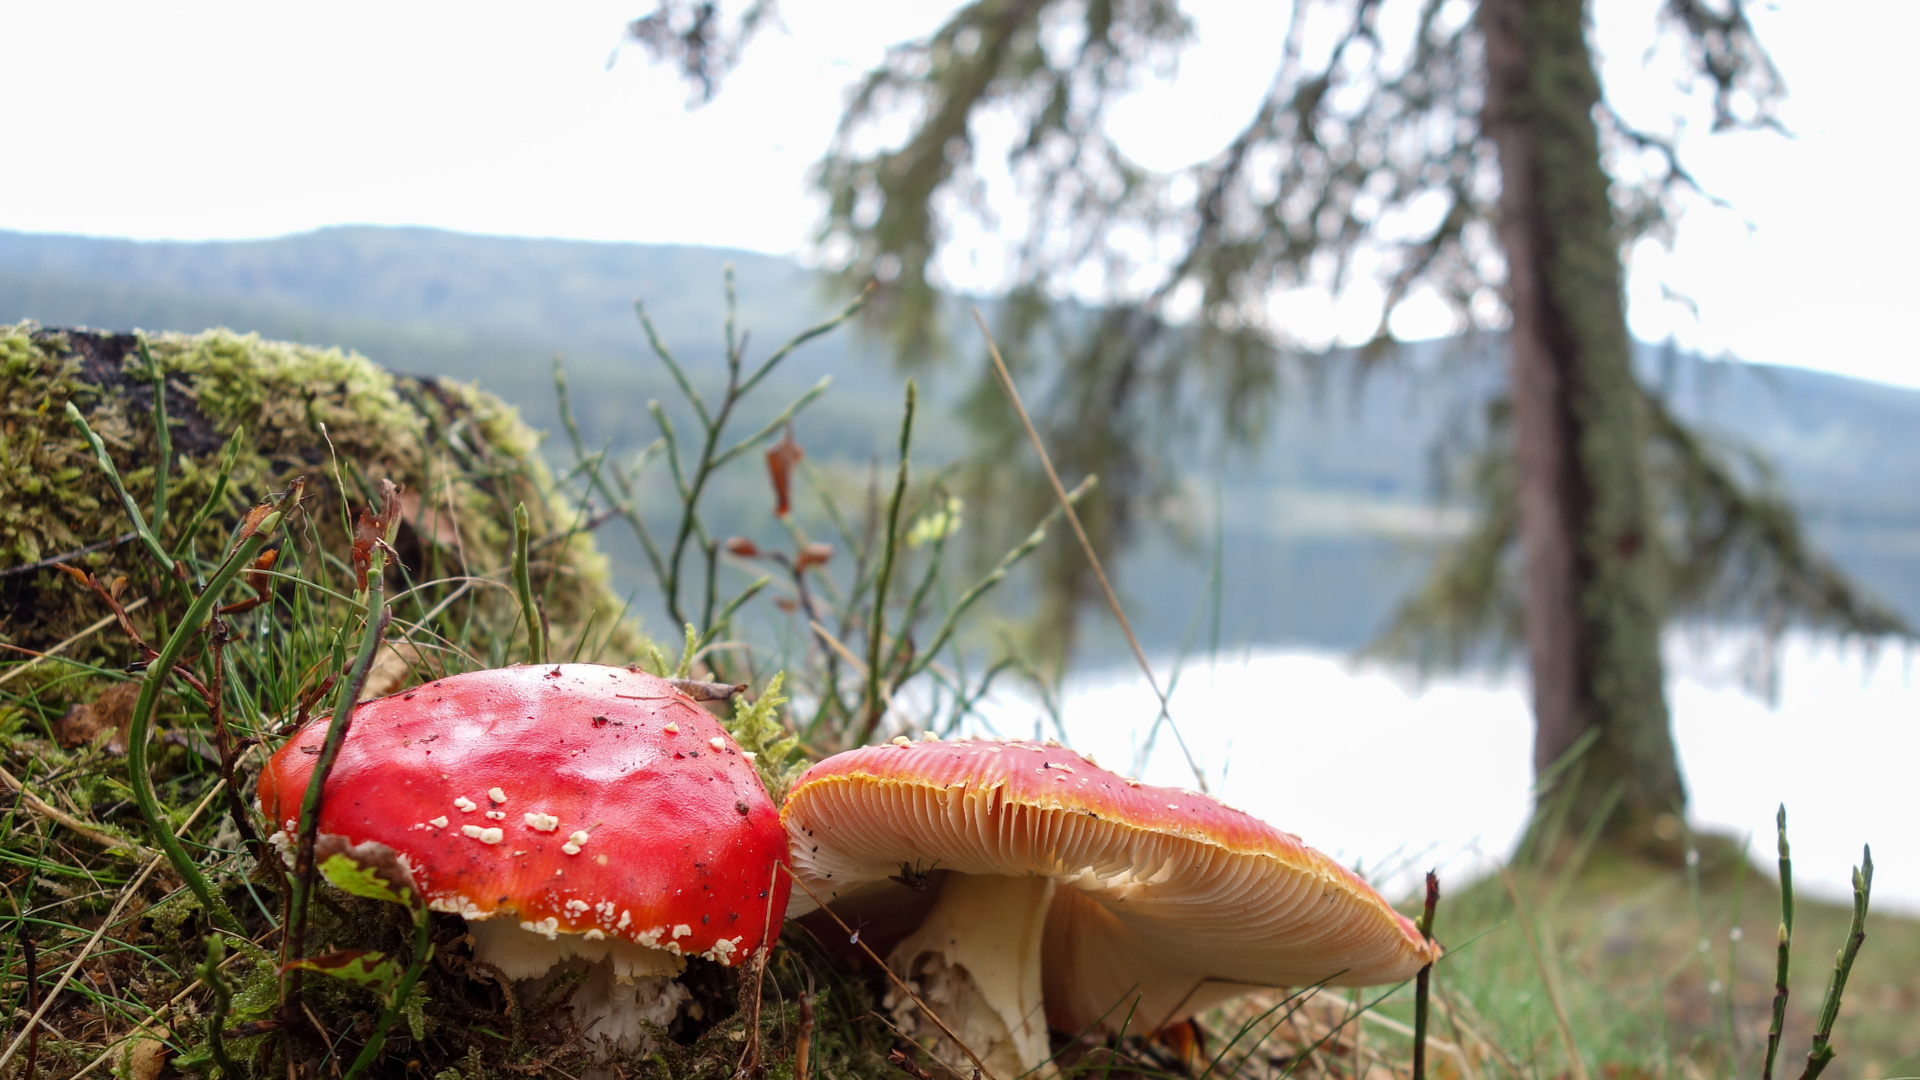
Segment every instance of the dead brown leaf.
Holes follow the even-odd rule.
[[[812,565],[823,565],[832,559],[834,548],[831,544],[822,542],[810,542],[802,547],[794,564],[795,572],[803,571]]]
[[[421,670],[423,655],[417,646],[405,641],[386,642],[376,655],[359,699],[365,701],[389,695],[416,681],[415,672]]]
[[[164,1026],[153,1029],[142,1029],[136,1033],[126,1052],[125,1063],[125,1075],[131,1080],[158,1080],[166,1065],[169,1052],[167,1045],[163,1040],[168,1036],[168,1029]]]
[[[66,715],[53,722],[53,735],[61,746],[69,749],[90,743],[103,732],[112,731],[104,749],[116,756],[125,754],[133,709],[140,691],[140,683],[126,682],[113,685],[89,702],[75,704]]]
[[[802,447],[793,437],[790,424],[782,438],[767,451],[766,456],[770,476],[776,495],[776,517],[786,517],[790,511],[790,482],[793,465],[805,456]]]
[[[367,588],[374,546],[388,544],[393,528],[401,519],[402,505],[399,490],[390,480],[383,478],[378,483],[381,505],[377,513],[371,506],[363,508],[357,518],[351,553],[351,560],[358,588],[363,591]]]

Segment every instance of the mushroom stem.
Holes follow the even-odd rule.
[[[1001,1080],[1009,1080],[1042,1068],[1050,1054],[1040,976],[1042,936],[1055,887],[1052,878],[949,874],[931,911],[915,932],[899,943],[887,959],[890,965]],[[934,1026],[918,1015],[912,1002],[894,990],[885,1001],[902,1029],[912,1035],[931,1035],[944,1042]],[[950,1058],[959,1059],[958,1048],[945,1047]]]
[[[687,965],[682,957],[615,938],[588,939],[572,934],[543,935],[502,918],[469,922],[476,960],[492,966],[524,989],[539,991],[570,970],[583,976],[568,997],[574,1020],[586,1033],[586,1041],[603,1061],[612,1052],[655,1049],[650,1027],[666,1028],[691,994],[675,978]]]

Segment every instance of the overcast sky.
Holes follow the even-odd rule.
[[[335,3],[324,8],[266,4],[24,3],[0,6],[0,109],[11,162],[0,178],[0,228],[173,240],[264,237],[343,223],[418,224],[482,233],[717,245],[800,255],[819,214],[804,178],[828,141],[846,86],[891,43],[930,30],[950,4],[935,0],[786,0],[783,32],[762,39],[717,103],[689,114],[684,86],[629,49],[610,66],[624,20],[649,8],[652,0],[550,4]],[[1754,15],[1792,91],[1783,115],[1796,137],[1690,134],[1683,145],[1700,180],[1735,211],[1690,210],[1673,254],[1638,251],[1628,289],[1635,333],[1760,362],[1804,365],[1920,387],[1920,370],[1905,308],[1920,282],[1912,253],[1920,241],[1909,181],[1914,129],[1903,72],[1920,29],[1920,4],[1896,0],[1802,0]],[[1245,118],[1270,77],[1284,5],[1192,0],[1199,36],[1173,82],[1144,89],[1115,116],[1121,144],[1147,164],[1171,168],[1213,154]],[[1657,0],[1600,0],[1597,23],[1610,93],[1646,120],[1702,112],[1641,62]],[[1330,310],[1302,317],[1303,338],[1352,336],[1371,325]],[[1700,315],[1661,299],[1663,284],[1691,296]],[[1395,328],[1414,337],[1431,328],[1418,320]]]

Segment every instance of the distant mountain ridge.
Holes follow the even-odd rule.
[[[357,349],[392,368],[476,380],[517,405],[536,427],[556,428],[549,360],[565,353],[576,405],[590,440],[635,446],[654,436],[643,402],[673,394],[649,355],[630,305],[642,296],[664,337],[698,380],[719,364],[723,266],[735,266],[741,318],[761,353],[840,306],[848,297],[820,276],[786,259],[723,249],[476,236],[421,228],[338,227],[268,240],[200,243],[146,242],[0,231],[0,322],[31,318],[48,325],[197,330],[211,325]],[[1458,513],[1434,507],[1428,496],[1429,450],[1448,418],[1469,415],[1498,377],[1497,365],[1459,359],[1447,343],[1420,343],[1363,381],[1292,379],[1261,451],[1232,461],[1217,481],[1225,497],[1224,573],[1234,585],[1221,625],[1232,643],[1355,645],[1373,634],[1394,598],[1417,577],[1434,540],[1458,525]],[[1647,348],[1642,367],[1686,417],[1770,457],[1825,550],[1910,616],[1920,615],[1920,393],[1797,369],[1719,363]],[[815,455],[863,460],[886,449],[898,407],[901,376],[880,344],[843,332],[797,353],[778,388],[787,393],[830,373],[837,384],[803,425],[802,437]],[[1190,537],[1184,550],[1170,533],[1148,538],[1121,570],[1149,644],[1169,649],[1188,636],[1209,545]],[[938,462],[964,450],[964,432],[947,409],[972,371],[933,371],[918,375],[932,403],[920,458]],[[1198,453],[1189,464],[1195,500],[1212,496]],[[956,326],[957,355],[969,356],[970,330]]]

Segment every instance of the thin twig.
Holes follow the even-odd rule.
[[[773,895],[777,886],[779,867],[777,862],[769,874],[769,885],[763,920],[761,943],[754,951],[755,978],[751,999],[751,1014],[746,1024],[746,1044],[733,1072],[737,1078],[760,1073],[760,1019],[765,969],[770,955],[771,941],[776,934],[772,926]],[[794,1075],[795,1080],[804,1080],[804,1063],[805,1051],[803,1047],[797,1054]]]
[[[1847,939],[1837,957],[1808,1057],[1808,1063],[1799,1080],[1817,1080],[1835,1054],[1830,1042],[1831,1031],[1837,1021],[1847,981],[1865,937],[1865,921],[1869,905],[1873,868],[1870,847],[1863,848],[1863,863],[1853,871],[1852,880],[1854,895],[1853,913]]]
[[[917,400],[916,384],[910,378],[906,384],[904,412],[899,437],[899,458],[895,485],[888,504],[881,559],[876,576],[868,638],[867,687],[863,702],[866,713],[857,743],[867,743],[871,738],[888,708],[883,694],[885,677],[881,662],[885,623],[885,608],[899,545],[899,517],[909,478],[910,445]]]
[[[811,621],[810,626],[818,637],[845,662],[857,677],[866,678],[868,671],[866,664],[845,644],[832,634],[830,630],[816,621]],[[893,701],[890,690],[883,685],[882,690],[883,700],[888,711],[893,708]]]
[[[32,659],[0,675],[0,686],[43,661],[57,657],[67,649],[89,636],[115,623],[120,615],[109,615],[98,620],[43,652],[34,653]],[[122,613],[129,614],[143,607],[148,601],[148,597],[140,597],[121,608]],[[17,649],[16,645],[8,647]]]
[[[1413,1040],[1412,1080],[1424,1080],[1425,1074],[1431,977],[1433,964],[1429,963],[1421,968],[1416,978],[1415,1018]],[[1433,924],[1440,892],[1437,874],[1430,870],[1425,877],[1425,899],[1419,929],[1424,941],[1431,945]]]
[[[704,436],[691,481],[681,462],[677,434],[658,401],[649,402],[649,409],[662,433],[670,467],[683,508],[679,526],[664,563],[665,576],[661,584],[668,613],[677,625],[688,623],[680,603],[681,567],[688,543],[697,539],[704,547],[708,542],[698,517],[698,503],[710,478],[723,464],[747,452],[791,421],[792,416],[824,392],[830,380],[824,379],[794,401],[761,430],[722,451],[719,444],[733,409],[769,371],[801,344],[836,327],[858,311],[870,289],[834,318],[801,333],[772,355],[746,380],[740,380],[741,342],[727,352],[728,381],[718,409],[710,411],[665,346],[642,305],[636,302],[635,311],[657,356],[665,363],[695,410]]]
[[[1014,382],[980,310],[976,305],[973,314],[984,336],[990,356],[1003,388],[1027,433],[1052,488],[1087,558],[1111,610],[1115,616],[1159,704],[1160,715],[1172,730],[1201,791],[1207,792],[1206,779],[1170,713],[1167,695],[1163,692],[1110,582],[1025,407]]]
[[[49,568],[95,552],[118,546],[139,537],[138,531],[129,531],[112,538],[26,564],[22,564],[0,569],[0,578],[30,573],[37,570]]]

